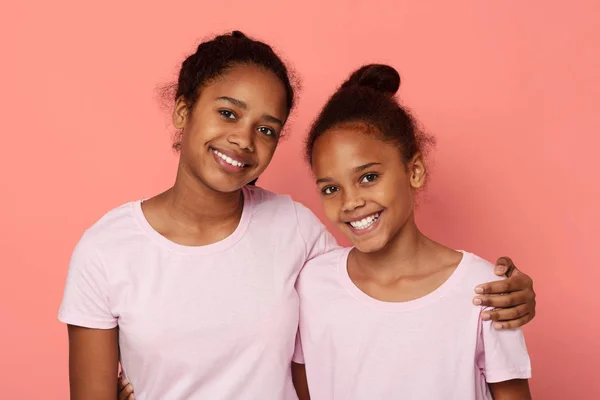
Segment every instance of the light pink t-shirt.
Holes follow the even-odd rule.
[[[462,261],[448,280],[432,293],[413,301],[396,303],[379,301],[369,296],[356,287],[347,273],[347,260],[350,249],[339,249],[308,262],[296,283],[300,300],[300,342],[293,360],[302,364],[305,360],[311,400],[363,400],[370,399],[449,400],[492,399],[486,383],[530,378],[531,373],[530,362],[521,330],[498,331],[480,317],[482,308],[471,305],[476,284],[500,279],[493,273],[493,266],[475,255],[465,252]]]
[[[122,365],[135,390],[136,399],[223,399],[297,399],[292,383],[290,369],[298,324],[298,297],[294,287],[298,274],[306,261],[337,247],[335,241],[309,209],[285,197],[254,187],[244,188],[245,203],[239,227],[228,238],[211,245],[194,247],[175,244],[153,230],[143,215],[140,202],[128,203],[109,212],[84,234],[73,254],[59,317],[63,323],[92,328],[105,329],[119,327],[119,340]]]

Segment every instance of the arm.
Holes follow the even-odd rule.
[[[70,391],[72,400],[117,400],[117,382],[116,378],[118,370],[118,328],[108,329],[90,329],[72,325],[68,325],[69,343],[69,361]]]
[[[497,260],[494,272],[499,276],[507,275],[508,279],[494,282],[490,282],[477,286],[475,292],[479,295],[474,298],[473,303],[476,305],[482,305],[498,309],[484,312],[482,316],[483,320],[497,321],[493,325],[495,329],[513,329],[525,325],[535,317],[536,309],[535,293],[533,289],[533,281],[529,276],[518,270],[510,258],[506,257],[502,257]]]
[[[507,381],[489,384],[492,395],[494,400],[530,400],[532,399],[528,384],[528,380],[524,379],[515,379]]]
[[[112,312],[110,305],[110,287],[101,257],[95,248],[94,242],[84,236],[74,250],[68,272],[64,295],[59,312],[59,320],[67,324],[69,337],[69,362],[71,399],[78,400],[117,399],[117,380],[119,352],[118,339],[118,319]]]
[[[305,365],[292,362],[292,378],[295,389],[298,396],[299,400],[310,400]]]

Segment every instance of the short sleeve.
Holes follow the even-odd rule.
[[[478,348],[477,365],[483,373],[487,383],[494,383],[502,382],[514,379],[527,379],[531,378],[531,365],[523,333],[521,329],[504,330],[498,330],[494,328],[491,321],[484,321],[480,320],[480,334],[478,340]]]
[[[310,261],[311,259],[339,248],[339,246],[333,236],[313,213],[306,207],[299,203],[295,203],[296,211],[300,233],[306,243],[307,253],[307,257],[306,261]]]
[[[296,337],[294,353],[293,354],[292,361],[295,363],[299,364],[303,364],[305,363],[304,358],[301,339],[301,335],[299,329],[296,336]]]
[[[109,290],[105,272],[97,251],[93,247],[85,246],[80,242],[74,250],[69,267],[64,293],[58,316],[59,321],[67,324],[98,329],[110,329],[117,326],[117,318],[110,312]]]

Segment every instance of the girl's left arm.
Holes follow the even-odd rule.
[[[473,304],[496,308],[496,310],[487,311],[483,313],[482,318],[485,320],[490,320],[495,321],[493,325],[495,329],[512,329],[523,326],[529,322],[535,317],[536,309],[535,293],[533,289],[533,283],[532,279],[517,268],[509,257],[502,257],[497,260],[494,272],[499,276],[505,275],[509,278],[500,281],[490,282],[477,286],[475,291],[478,295],[473,300]]]
[[[495,383],[490,383],[489,386],[494,400],[530,400],[532,399],[527,379],[515,379],[507,381]]]
[[[295,389],[299,400],[310,400],[305,365],[292,362],[292,378]]]

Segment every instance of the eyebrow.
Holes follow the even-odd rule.
[[[376,165],[381,165],[381,163],[377,162],[373,162],[365,164],[353,168],[353,172],[355,173],[363,171]],[[320,178],[316,180],[316,184],[324,183],[333,181],[333,179],[329,177],[323,177],[325,178]]]
[[[376,165],[381,165],[381,163],[377,162],[372,162],[354,168],[354,172],[359,172],[364,171],[364,170]]]
[[[235,106],[245,110],[249,108],[248,107],[247,105],[244,101],[230,97],[226,96],[221,96],[215,100],[226,101],[234,105]],[[262,114],[262,118],[272,123],[278,124],[282,127],[284,125],[283,121],[271,115],[267,114]]]
[[[268,114],[263,114],[263,118],[268,121],[279,125],[282,126],[284,125],[283,121],[282,121],[279,119]]]
[[[238,107],[243,109],[247,109],[247,104],[241,100],[225,96],[220,96],[222,97],[219,97],[215,100],[219,100],[226,101]]]

